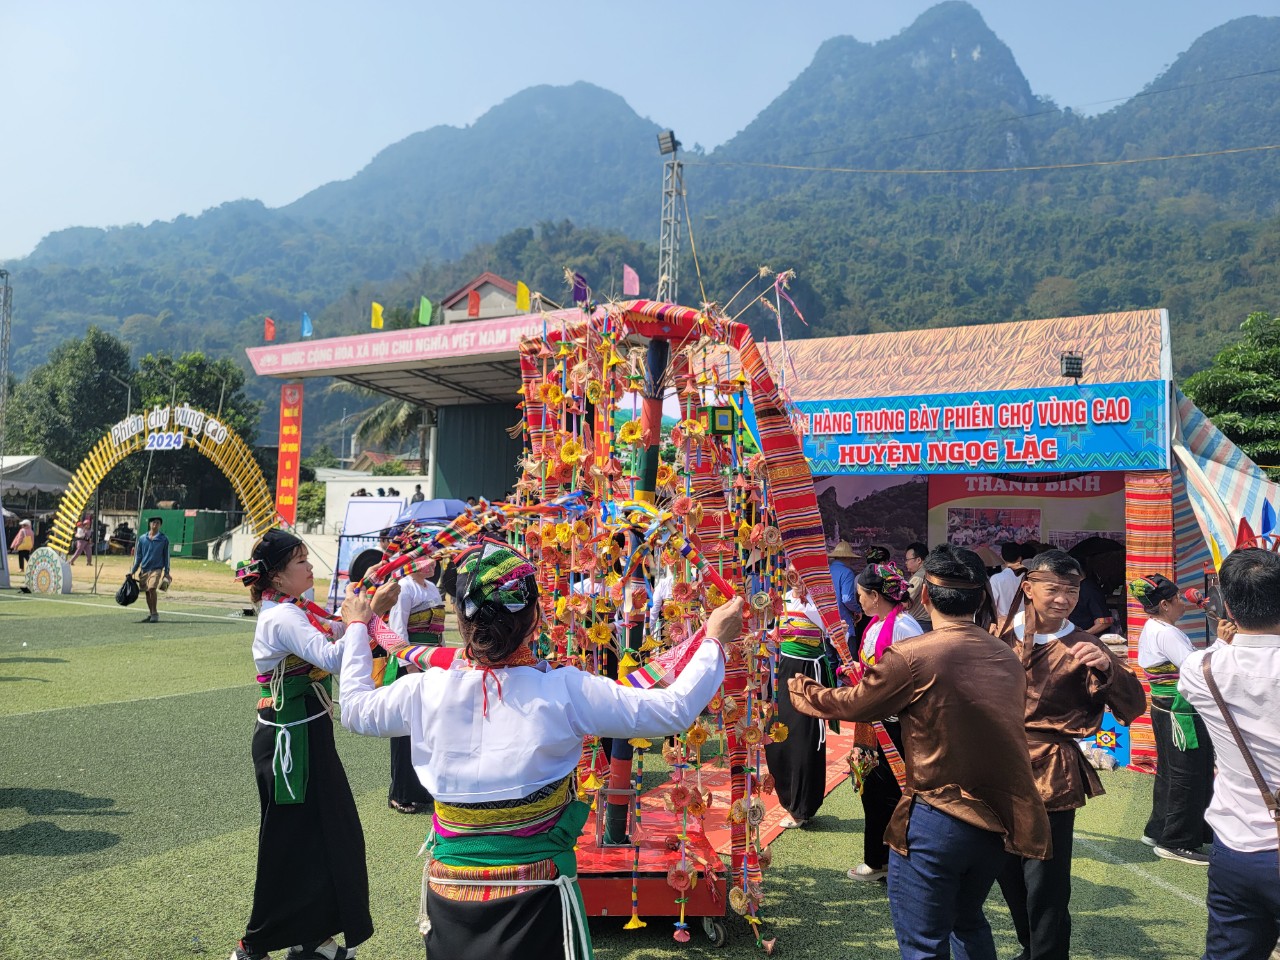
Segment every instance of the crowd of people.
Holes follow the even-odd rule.
[[[255,960],[282,949],[291,960],[342,960],[372,934],[363,834],[332,735],[332,675],[341,675],[342,724],[356,733],[391,739],[393,810],[433,813],[422,887],[422,926],[428,955],[455,957],[591,956],[573,849],[588,813],[574,782],[584,737],[664,737],[689,727],[724,680],[724,651],[744,629],[741,600],[723,605],[707,618],[707,639],[670,687],[641,690],[536,658],[542,615],[534,566],[508,544],[485,539],[457,558],[451,592],[463,648],[455,654],[440,646],[445,602],[425,569],[368,597],[350,592],[337,616],[302,599],[313,582],[305,545],[290,534],[273,530],[238,573],[262,607],[252,650],[261,691],[253,750],[261,813],[257,879],[249,922],[232,960]],[[776,704],[790,736],[765,748],[788,828],[803,828],[823,803],[828,723],[854,723],[856,747],[850,759],[864,809],[863,861],[848,871],[854,882],[886,881],[890,913],[903,957],[996,957],[984,902],[999,885],[1025,958],[1068,958],[1075,812],[1104,789],[1076,742],[1097,733],[1105,710],[1127,725],[1147,710],[1147,696],[1133,671],[1098,636],[1071,621],[1088,575],[1078,560],[1058,549],[1004,555],[1015,582],[1003,605],[980,557],[965,548],[914,544],[900,567],[879,547],[857,558],[847,543],[832,550],[831,576],[856,663],[839,663],[816,607],[795,577],[777,625]],[[1174,584],[1154,574],[1130,586],[1149,616],[1138,660],[1152,677],[1152,708],[1161,768],[1144,837],[1161,856],[1209,866],[1207,958],[1266,958],[1280,934],[1280,868],[1272,791],[1280,770],[1280,554],[1248,548],[1231,554],[1221,569],[1225,627],[1208,651],[1196,651],[1175,626],[1183,611]]]

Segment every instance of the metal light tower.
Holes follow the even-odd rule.
[[[0,458],[6,453],[6,420],[8,397],[12,288],[10,282],[10,274],[5,270],[0,270]]]
[[[8,399],[8,389],[12,291],[8,271],[0,270],[0,467],[2,467],[6,446],[6,418]],[[0,587],[10,587],[7,550],[8,536],[0,536]],[[4,507],[0,501],[0,517]],[[0,532],[4,524],[0,521]]]
[[[660,246],[659,275],[657,297],[659,301],[678,302],[679,263],[681,230],[681,201],[684,195],[682,163],[678,158],[679,143],[671,129],[658,134],[660,154],[671,158],[664,161]]]

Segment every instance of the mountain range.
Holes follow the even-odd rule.
[[[685,251],[683,299],[692,302],[699,270],[709,299],[725,298],[761,263],[797,270],[796,296],[808,324],[787,327],[791,337],[994,321],[1081,311],[1167,306],[1173,314],[1177,368],[1184,373],[1204,366],[1252,308],[1267,308],[1280,296],[1280,149],[1148,162],[1145,158],[1280,145],[1280,18],[1244,17],[1207,32],[1138,95],[1095,117],[1082,116],[1034,93],[1009,50],[968,3],[950,0],[928,10],[899,35],[874,44],[837,36],[821,44],[809,66],[740,133],[710,153],[685,152],[685,181],[700,262]],[[243,360],[242,347],[259,341],[262,317],[316,317],[318,335],[356,332],[365,326],[368,298],[412,304],[421,292],[436,298],[483,268],[536,280],[554,300],[566,257],[611,274],[588,278],[604,291],[625,257],[652,283],[661,168],[655,147],[658,124],[638,116],[618,95],[586,83],[524,89],[465,128],[437,126],[389,146],[349,180],[327,184],[278,209],[243,199],[177,220],[107,229],[73,228],[50,234],[27,257],[4,264],[14,277],[14,366],[18,374],[41,361],[53,345],[94,325],[123,336],[135,351],[198,349]],[[765,330],[777,322],[762,312],[747,318]],[[1011,167],[1055,167],[1021,172],[971,172]]]

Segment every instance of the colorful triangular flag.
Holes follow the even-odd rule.
[[[1256,537],[1246,517],[1241,517],[1239,524],[1237,534],[1236,549],[1244,549],[1256,546]]]
[[[1261,536],[1265,538],[1270,536],[1276,532],[1277,522],[1277,514],[1275,509],[1269,500],[1263,502],[1261,521]]]
[[[379,330],[383,328],[383,306],[379,303],[373,301],[371,311],[371,328]]]
[[[529,287],[522,281],[517,282],[516,299],[516,310],[522,312],[529,312],[531,300]]]
[[[481,301],[480,295],[478,290],[472,290],[468,295],[468,306],[467,313],[468,317],[478,317],[480,313]]]
[[[623,268],[623,295],[629,297],[638,297],[640,292],[640,286],[638,274],[633,268],[624,263]]]
[[[423,295],[420,299],[420,306],[418,316],[418,325],[430,325],[433,313],[433,306],[430,300]]]
[[[264,331],[263,335],[265,341],[274,341],[276,333],[274,320],[269,317],[264,317]]]
[[[301,325],[301,335],[304,339],[313,336],[313,325],[308,313],[304,311],[302,314]]]

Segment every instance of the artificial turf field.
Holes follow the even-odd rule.
[[[244,927],[252,893],[258,811],[249,748],[257,696],[249,654],[254,621],[240,616],[237,601],[180,604],[162,599],[160,624],[142,626],[143,603],[126,609],[99,597],[33,598],[3,591],[0,601],[0,958],[225,958]],[[1073,904],[1075,957],[1198,958],[1204,946],[1206,870],[1158,859],[1137,840],[1149,809],[1151,778],[1123,771],[1103,776],[1109,795],[1090,803],[1077,819]],[[766,877],[768,933],[779,938],[777,955],[798,958],[897,958],[883,885],[849,882],[843,872],[861,860],[861,808],[850,786],[840,787],[808,828],[787,832],[773,845],[774,865]],[[430,821],[387,809],[388,744],[337,730],[338,745],[364,821],[376,934],[358,949],[362,960],[422,957],[416,928],[421,862],[416,855]],[[687,946],[673,943],[670,919],[654,918],[643,931],[623,931],[622,918],[592,921],[597,956],[603,958],[759,956],[742,924],[731,923],[728,947],[712,948],[697,930]],[[1018,952],[1001,896],[994,890],[987,908],[1002,959]]]

